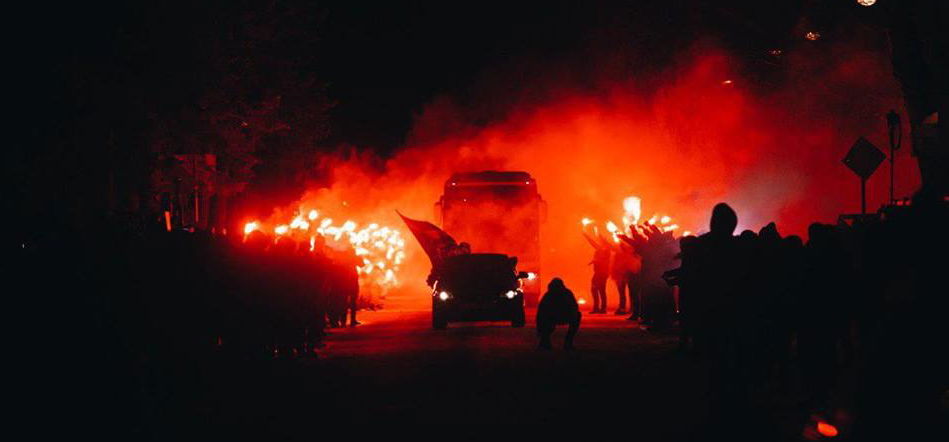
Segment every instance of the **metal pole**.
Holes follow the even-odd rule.
[[[894,183],[895,179],[895,151],[900,148],[902,133],[900,116],[894,109],[887,113],[886,118],[888,129],[890,152],[889,158],[890,166],[890,204],[895,204],[895,199]]]
[[[862,215],[866,215],[866,179],[861,178],[861,213]]]

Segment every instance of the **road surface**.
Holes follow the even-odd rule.
[[[555,350],[538,351],[532,312],[528,314],[528,327],[516,329],[505,323],[452,323],[447,330],[432,330],[429,311],[360,312],[360,327],[332,330],[317,359],[274,360],[239,366],[232,363],[216,365],[201,383],[203,392],[186,401],[185,416],[158,419],[160,428],[146,429],[175,439],[183,428],[195,426],[202,431],[233,432],[238,435],[263,433],[279,438],[323,431],[328,426],[359,431],[366,426],[417,424],[462,424],[466,425],[523,424],[529,428],[547,424],[553,429],[564,423],[596,431],[615,430],[651,440],[687,440],[701,429],[708,411],[706,370],[677,352],[675,334],[643,331],[623,316],[585,314],[573,352],[560,349],[565,329],[559,329],[554,336]],[[735,416],[736,427],[741,428],[749,417]]]
[[[452,323],[447,330],[432,330],[429,311],[382,311],[361,313],[359,328],[332,330],[318,360],[305,363],[286,362],[276,384],[289,391],[274,392],[266,402],[284,411],[272,417],[277,427],[293,427],[293,420],[326,418],[328,422],[366,424],[390,423],[457,424],[557,424],[565,421],[582,426],[625,429],[637,434],[650,433],[668,440],[681,440],[690,430],[676,421],[698,422],[703,411],[704,374],[675,352],[675,336],[641,331],[620,315],[585,315],[574,351],[562,351],[563,327],[554,336],[555,350],[539,352],[531,314],[526,328],[515,329],[506,323]]]

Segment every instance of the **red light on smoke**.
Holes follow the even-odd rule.
[[[259,229],[259,224],[256,222],[247,222],[249,223],[245,224],[244,231],[244,235],[248,235],[254,231]]]
[[[818,433],[825,437],[835,437],[838,435],[838,431],[836,427],[828,423],[824,422],[817,422],[817,429]]]

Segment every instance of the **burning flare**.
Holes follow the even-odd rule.
[[[646,233],[644,227],[639,223],[642,213],[642,199],[636,196],[629,196],[623,200],[624,215],[622,216],[622,220],[624,228],[620,228],[612,221],[606,221],[605,226],[606,230],[610,233],[614,241],[619,243],[619,235],[631,233],[627,228],[634,228],[641,233]],[[661,214],[655,214],[646,221],[645,225],[653,225],[658,227],[664,232],[670,232],[679,229],[679,225],[674,223],[672,216]],[[583,217],[580,221],[584,228],[595,222],[589,218]],[[686,236],[692,233],[686,230],[681,236]],[[596,232],[596,225],[594,229]]]
[[[338,250],[349,248],[362,261],[356,268],[360,278],[360,286],[371,291],[383,293],[398,284],[398,272],[405,258],[405,242],[399,230],[376,223],[370,223],[362,228],[356,221],[348,220],[339,225],[334,224],[332,217],[320,219],[320,212],[312,208],[309,212],[302,211],[287,224],[277,224],[272,231],[275,236],[288,236],[303,243],[308,243],[311,252],[316,250],[316,236],[322,237],[327,247]],[[259,221],[252,221],[245,224],[244,230],[245,236],[257,231],[264,231],[263,224]]]

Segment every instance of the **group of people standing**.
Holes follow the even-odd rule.
[[[945,293],[945,226],[949,225],[949,206],[945,198],[928,198],[922,193],[907,207],[894,206],[878,214],[835,225],[816,223],[809,226],[807,242],[797,235],[782,236],[773,222],[757,231],[745,230],[736,235],[737,213],[724,202],[714,206],[707,234],[675,238],[653,226],[632,227],[632,234],[612,241],[585,235],[594,249],[592,288],[595,314],[606,311],[605,288],[607,277],[621,284],[622,274],[613,270],[618,263],[634,293],[632,311],[654,321],[671,309],[654,306],[676,305],[680,349],[708,366],[711,391],[715,421],[727,422],[727,416],[754,413],[756,398],[769,397],[766,392],[798,385],[803,408],[829,417],[836,405],[848,401],[860,418],[852,430],[865,436],[881,431],[903,432],[918,428],[929,428],[936,420],[946,391],[949,368],[937,350],[948,337],[941,318],[949,307]],[[624,252],[636,254],[640,272],[631,272],[624,265]],[[845,372],[858,375],[847,382],[840,382]],[[899,425],[899,420],[916,425]]]
[[[174,231],[147,234],[137,240],[119,243],[127,249],[113,253],[109,267],[116,293],[126,294],[123,319],[128,319],[143,348],[152,348],[150,343],[171,348],[192,348],[198,353],[217,352],[242,358],[255,358],[312,356],[321,344],[327,328],[355,326],[359,295],[357,258],[351,249],[335,250],[316,241],[312,246],[285,236],[270,236],[258,231],[245,236],[229,236],[195,232]]]
[[[591,296],[593,300],[593,307],[590,314],[604,314],[608,312],[607,293],[608,282],[612,280],[618,295],[618,306],[613,314],[620,315],[629,315],[628,319],[638,321],[643,325],[661,322],[669,317],[673,291],[662,281],[662,273],[672,265],[676,254],[675,240],[671,232],[662,229],[655,225],[645,224],[640,226],[630,226],[630,235],[618,234],[608,238],[593,234],[585,230],[582,235],[594,249],[593,259],[590,263],[594,269],[591,281]]]

